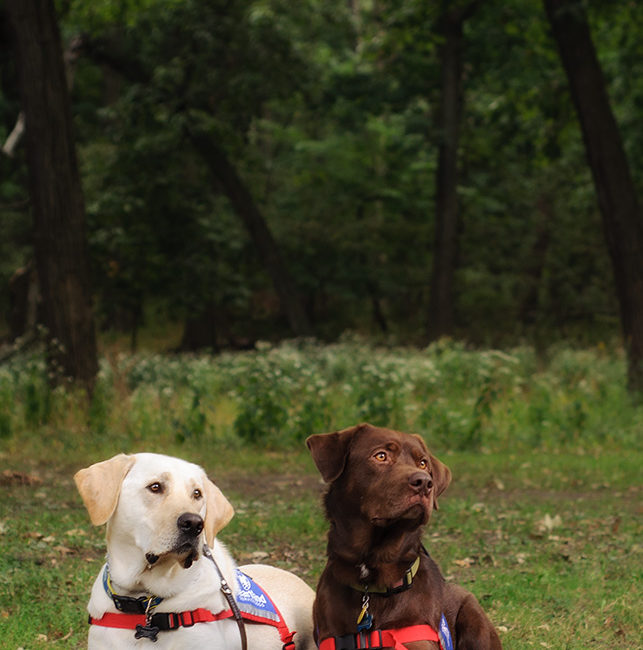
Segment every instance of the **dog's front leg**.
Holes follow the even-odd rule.
[[[502,645],[496,631],[481,606],[472,594],[468,594],[462,602],[458,611],[455,626],[456,650],[502,650]]]

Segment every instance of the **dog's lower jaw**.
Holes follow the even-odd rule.
[[[166,566],[175,562],[179,564],[185,569],[190,568],[194,562],[198,561],[200,557],[199,544],[183,543],[166,552],[146,552],[145,559],[147,563],[146,569],[151,570],[161,565]]]
[[[393,525],[405,523],[405,528],[412,530],[414,528],[426,525],[430,517],[430,503],[426,500],[419,500],[412,503],[407,507],[394,514],[392,513],[388,516],[372,516],[370,520],[372,525],[379,528],[386,528]]]
[[[199,553],[197,549],[191,549],[189,553],[183,561],[183,569],[187,569],[191,567],[193,563],[199,559]]]

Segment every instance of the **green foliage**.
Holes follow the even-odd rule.
[[[440,85],[438,5],[433,3],[255,0],[126,0],[58,2],[65,40],[84,32],[92,45],[80,51],[74,78],[73,105],[86,200],[94,285],[101,328],[137,331],[153,304],[157,319],[182,321],[213,309],[221,321],[220,343],[280,337],[285,331],[271,285],[244,228],[217,181],[194,150],[186,132],[211,134],[225,151],[260,208],[303,295],[318,335],[332,341],[347,330],[381,334],[403,342],[421,340],[426,326],[432,247],[436,160],[441,137],[435,127]],[[616,294],[580,131],[540,0],[481,3],[465,26],[460,188],[462,223],[456,285],[456,335],[476,344],[497,346],[566,339],[589,344],[613,338],[619,327]],[[633,2],[588,6],[592,31],[637,185],[643,188],[643,142],[637,125],[642,103],[640,17]],[[29,260],[31,244],[23,151],[13,160],[2,158],[0,193],[0,286],[5,286],[14,269]],[[19,109],[11,61],[1,59],[0,141],[4,141]],[[6,311],[10,296],[0,290],[0,306]]]
[[[576,350],[560,346],[549,349],[549,361],[537,357],[533,349],[525,347],[506,351],[468,349],[461,344],[444,340],[422,351],[400,348],[375,348],[352,340],[326,347],[303,341],[274,347],[265,343],[258,351],[214,356],[121,355],[102,362],[93,402],[88,406],[81,396],[47,386],[43,362],[35,358],[17,358],[0,368],[0,399],[9,405],[0,422],[2,434],[10,443],[33,438],[37,432],[50,431],[62,444],[73,448],[105,436],[112,444],[131,448],[153,440],[186,446],[224,441],[234,447],[245,443],[291,449],[312,433],[341,429],[361,421],[422,433],[432,444],[451,449],[556,448],[560,446],[629,445],[638,441],[642,414],[631,402],[625,390],[622,354],[600,349]]]

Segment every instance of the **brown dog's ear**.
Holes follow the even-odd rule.
[[[316,434],[307,438],[306,442],[316,466],[325,482],[329,483],[337,479],[343,471],[348,453],[349,445],[353,437],[358,430],[371,425],[362,424],[336,432],[323,434]]]
[[[97,463],[78,471],[74,476],[74,480],[90,517],[92,524],[101,525],[107,522],[112,515],[116,507],[120,493],[122,482],[135,461],[135,457],[131,455],[120,454],[108,460]]]
[[[206,512],[204,526],[205,535],[208,546],[212,547],[217,534],[221,530],[229,523],[234,514],[234,508],[216,485],[211,480],[207,479],[205,480]]]
[[[449,468],[435,457],[430,454],[431,473],[433,478],[434,490],[433,506],[435,510],[439,510],[437,497],[444,492],[449,485],[451,481],[452,474]]]

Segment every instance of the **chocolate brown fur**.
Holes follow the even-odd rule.
[[[410,589],[390,596],[371,593],[369,611],[373,617],[375,629],[391,629],[416,625],[429,625],[437,631],[442,614],[447,618],[456,650],[501,650],[501,643],[495,630],[474,596],[459,586],[446,583],[437,565],[424,550],[422,543],[424,528],[437,504],[437,498],[449,485],[451,478],[450,470],[430,453],[419,436],[362,424],[336,433],[315,435],[308,438],[307,443],[317,467],[329,486],[324,499],[326,514],[330,524],[327,553],[328,561],[319,581],[313,614],[318,640],[355,633],[357,617],[361,609],[363,585],[373,589],[399,585],[408,569],[419,555],[420,565]],[[406,644],[409,650],[437,650],[438,643],[424,641]]]

